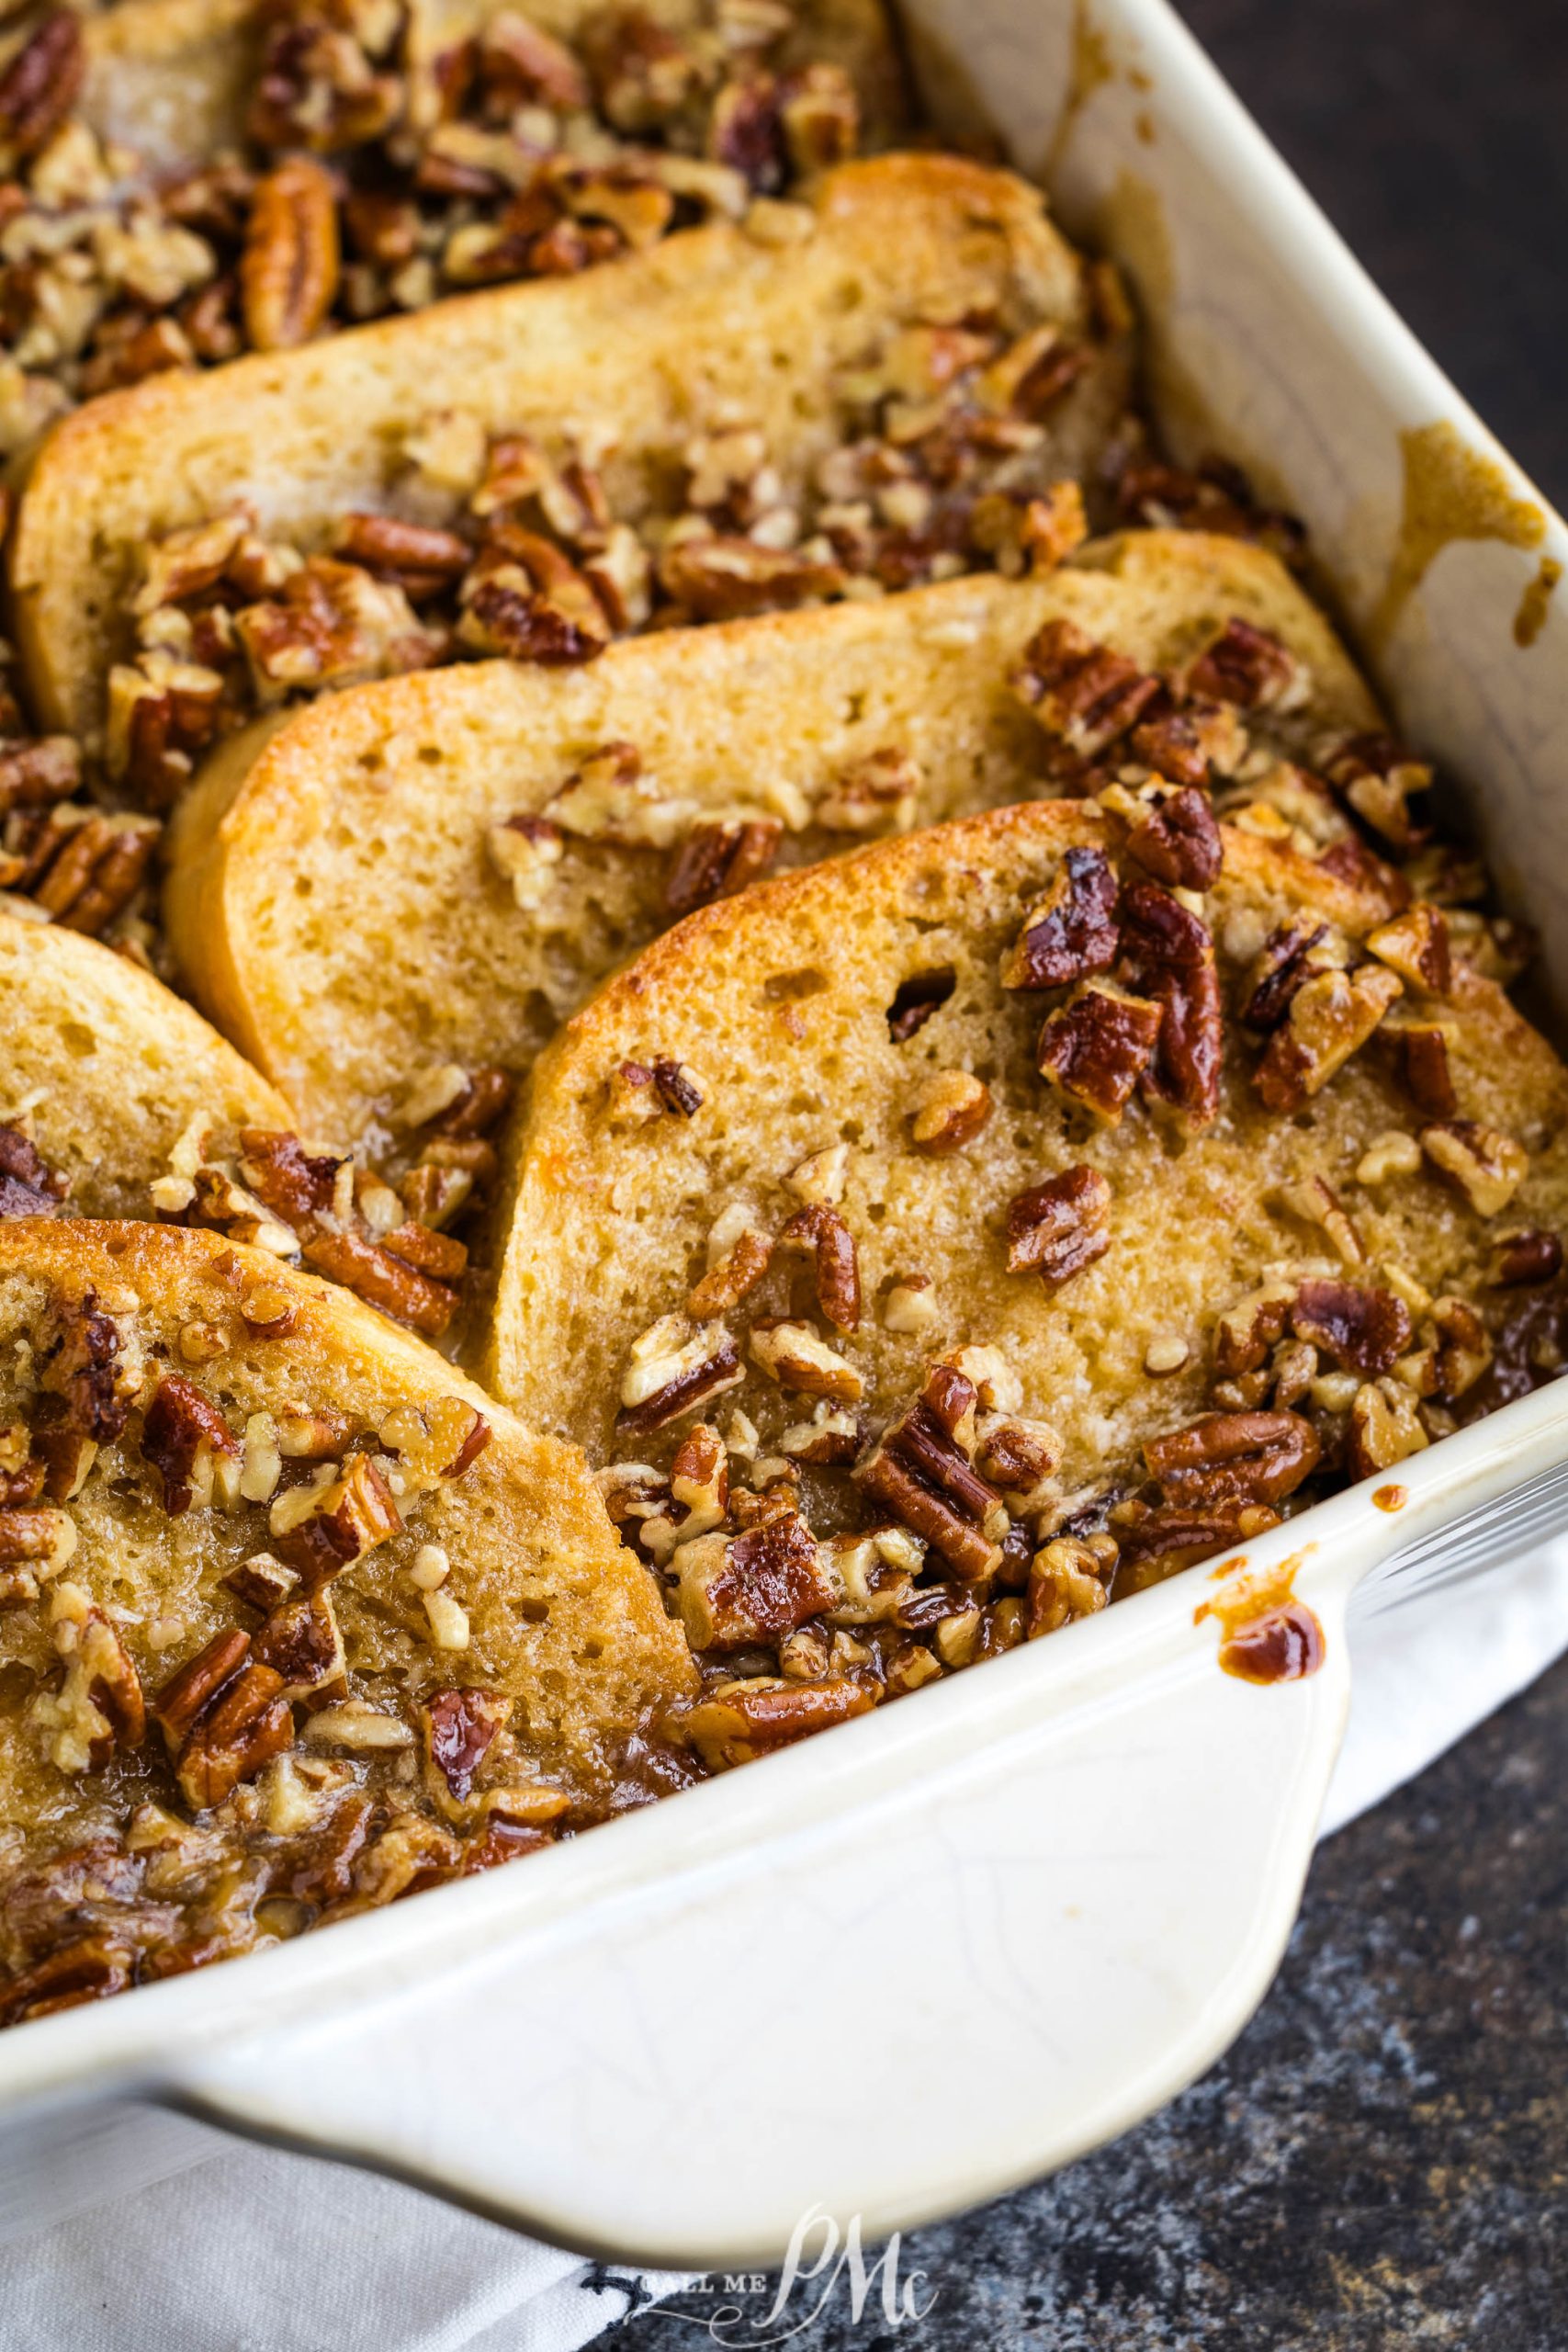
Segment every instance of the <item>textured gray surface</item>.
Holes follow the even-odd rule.
[[[1563,2352],[1568,2336],[1568,1668],[1562,1666],[1395,1799],[1323,1849],[1285,1967],[1263,2008],[1224,2063],[1162,2116],[1053,2181],[907,2243],[903,2271],[923,2270],[936,2300],[925,2319],[890,2330],[877,2297],[856,2323],[845,2280],[794,2342],[807,2352]],[[1560,505],[1568,496],[1568,12],[1562,0],[1183,0],[1186,16],[1382,285],[1481,412]],[[721,2298],[682,2297],[671,2313],[644,2312],[614,2335],[615,2352],[706,2343],[702,2321]],[[824,2084],[874,2098],[854,2076],[852,2042],[825,2025]],[[759,2333],[770,2297],[741,2297],[736,2344]],[[766,2085],[742,2089],[766,2130]],[[805,2288],[777,2326],[787,2328],[812,2306]]]

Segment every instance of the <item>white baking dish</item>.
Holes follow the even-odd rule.
[[[1400,1467],[1398,1509],[1348,1492],[1248,1548],[1251,1571],[1296,1556],[1295,1591],[1323,1623],[1325,1662],[1309,1679],[1260,1689],[1220,1672],[1207,1568],[781,1757],[534,1859],[267,1953],[0,2035],[1,2158],[81,2125],[70,2108],[138,2093],[256,2134],[361,2158],[561,2242],[667,2265],[735,2266],[774,2259],[812,2207],[875,2233],[965,2205],[1065,2161],[1145,2114],[1216,2057],[1262,1996],[1290,1929],[1349,1695],[1344,1607],[1359,1577],[1413,1535],[1568,1460],[1568,1384],[1559,1384]],[[1568,536],[1378,296],[1160,0],[910,0],[913,43],[933,99],[978,110],[1055,190],[1067,226],[1114,249],[1135,277],[1155,338],[1156,406],[1178,450],[1223,447],[1306,519],[1349,620],[1409,734],[1462,780],[1510,895],[1542,928],[1559,988],[1568,963],[1568,797],[1553,793],[1568,748],[1568,671],[1559,615],[1522,646],[1515,624],[1543,557],[1568,562]]]

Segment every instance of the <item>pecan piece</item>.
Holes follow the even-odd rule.
[[[86,63],[79,17],[73,9],[64,7],[47,15],[0,72],[0,156],[7,172],[14,171],[17,161],[38,153],[70,113],[81,87]]]
[[[1408,1345],[1412,1329],[1410,1314],[1403,1301],[1392,1293],[1330,1279],[1304,1279],[1298,1284],[1290,1321],[1295,1335],[1318,1348],[1337,1364],[1369,1378],[1385,1373]]]
[[[1202,891],[1211,887],[1223,869],[1224,840],[1206,794],[1196,786],[1187,786],[1156,803],[1130,832],[1125,846],[1127,854],[1158,881],[1169,887]]]
[[[337,292],[341,265],[335,183],[324,165],[299,154],[280,164],[256,185],[240,266],[241,301],[247,339],[257,351],[288,350],[309,340],[323,324]]]
[[[713,900],[736,894],[768,870],[776,856],[784,828],[779,819],[718,820],[694,826],[674,856],[665,891],[665,907],[672,916],[681,917]]]
[[[77,789],[82,778],[81,749],[72,736],[50,736],[28,741],[0,741],[0,815],[13,810],[47,808],[68,797]]]
[[[1037,1272],[1050,1286],[1058,1286],[1096,1261],[1110,1247],[1111,1188],[1102,1173],[1079,1163],[1056,1177],[1015,1197],[1008,1207],[1009,1272]]]
[[[312,1498],[306,1515],[279,1530],[277,1503],[274,1504],[273,1525],[280,1558],[298,1570],[311,1590],[340,1573],[342,1569],[400,1531],[404,1523],[381,1473],[368,1454],[354,1455],[339,1477]]]
[[[1428,834],[1413,818],[1409,803],[1416,795],[1429,788],[1434,777],[1430,767],[1414,759],[1392,737],[1363,733],[1343,741],[1324,763],[1325,775],[1359,818],[1401,854],[1419,849]]]
[[[430,1337],[446,1331],[457,1308],[457,1294],[448,1282],[421,1271],[392,1247],[401,1238],[411,1250],[422,1245],[406,1238],[428,1232],[428,1228],[409,1225],[379,1245],[354,1233],[320,1230],[301,1234],[300,1250],[305,1262],[351,1289],[372,1305]]]
[[[1394,1378],[1362,1385],[1351,1404],[1347,1440],[1348,1462],[1353,1479],[1366,1478],[1426,1448],[1430,1441],[1422,1423],[1414,1394]]]
[[[1258,1411],[1206,1414],[1186,1427],[1145,1442],[1145,1465],[1169,1502],[1201,1509],[1230,1502],[1274,1505],[1294,1491],[1316,1467],[1322,1448],[1312,1424],[1295,1413]]]
[[[1440,1023],[1401,1022],[1390,1024],[1389,1033],[1398,1047],[1404,1087],[1420,1113],[1430,1121],[1452,1120],[1459,1107],[1449,1059],[1449,1030]]]
[[[1027,1597],[1029,1638],[1033,1639],[1057,1630],[1068,1622],[1098,1612],[1108,1604],[1107,1565],[1113,1573],[1118,1555],[1113,1539],[1108,1547],[1105,1560],[1089,1544],[1072,1537],[1058,1537],[1041,1548],[1031,1560]]]
[[[289,1706],[278,1697],[283,1679],[271,1668],[249,1662],[250,1638],[239,1628],[219,1634],[169,1680],[150,1711],[162,1730],[182,1792],[196,1811],[219,1803],[237,1785],[292,1742],[292,1719]]]
[[[1233,706],[1190,696],[1182,705],[1157,703],[1132,731],[1129,746],[1135,758],[1146,763],[1156,775],[1177,785],[1201,787],[1209,784],[1213,775],[1229,775],[1239,766],[1247,750],[1247,735]]]
[[[885,747],[860,759],[834,779],[817,804],[813,813],[816,823],[828,831],[858,833],[907,831],[914,820],[922,780],[921,771],[911,756],[895,747]]]
[[[946,1156],[962,1149],[980,1133],[989,1120],[994,1106],[989,1089],[983,1080],[964,1070],[942,1070],[931,1073],[916,1089],[910,1131],[915,1148],[929,1157]]]
[[[378,577],[395,582],[415,605],[441,593],[464,575],[472,559],[472,548],[453,531],[372,513],[351,513],[343,518],[336,532],[336,551],[345,561],[360,564]]]
[[[1184,683],[1191,693],[1245,708],[1290,708],[1303,697],[1308,681],[1304,668],[1276,636],[1234,616],[1189,667]]]
[[[183,1375],[165,1372],[146,1411],[141,1442],[141,1454],[157,1469],[163,1480],[164,1510],[173,1517],[188,1510],[193,1498],[193,1471],[201,1450],[239,1460],[243,1450],[219,1409]]]
[[[135,1954],[130,1946],[104,1932],[83,1937],[49,1954],[28,1968],[0,1979],[0,2022],[7,2026],[39,2018],[125,1990],[131,1983]]]
[[[639,1338],[631,1350],[631,1361],[621,1392],[622,1408],[615,1418],[616,1437],[644,1437],[740,1383],[744,1375],[736,1344],[723,1326],[705,1328],[688,1336],[685,1325],[677,1317],[665,1317]]]
[[[750,1337],[750,1350],[753,1359],[769,1376],[784,1387],[843,1404],[856,1403],[863,1394],[864,1380],[858,1369],[829,1347],[808,1324],[787,1318],[770,1318],[754,1324]]]
[[[458,634],[473,650],[548,666],[573,665],[592,660],[609,643],[612,631],[605,610],[588,579],[552,541],[508,524],[492,535],[492,548],[470,574],[463,592],[465,610]]]
[[[1329,969],[1306,979],[1292,999],[1284,1023],[1275,1033],[1254,1076],[1260,1098],[1270,1110],[1288,1114],[1316,1094],[1371,1035],[1404,989],[1398,976],[1388,967],[1367,966],[1353,974]]]
[[[1143,1081],[1145,1091],[1175,1107],[1191,1130],[1209,1125],[1217,1114],[1224,1049],[1223,1013],[1213,940],[1207,925],[1159,884],[1137,881],[1125,891],[1123,943],[1130,985],[1161,1008],[1160,1031],[1155,1053]]]
[[[773,1254],[773,1243],[766,1235],[749,1226],[740,1231],[732,1247],[723,1252],[689,1293],[685,1310],[692,1322],[709,1321],[729,1311],[755,1288],[767,1272]]]
[[[346,1664],[342,1638],[327,1591],[319,1590],[274,1605],[253,1641],[252,1656],[278,1674],[282,1686],[276,1695],[284,1701],[346,1694]]]
[[[1529,1171],[1529,1158],[1523,1147],[1508,1136],[1473,1121],[1450,1120],[1425,1127],[1420,1134],[1421,1149],[1432,1165],[1463,1193],[1479,1216],[1487,1218],[1497,1215],[1507,1205]]]
[[[1273,1032],[1284,1019],[1293,996],[1313,974],[1308,956],[1328,939],[1328,924],[1309,914],[1297,911],[1271,933],[1247,973],[1240,990],[1239,1017],[1247,1026],[1262,1033]]]
[[[1164,1504],[1115,1524],[1122,1570],[1138,1569],[1142,1581],[1173,1575],[1263,1532],[1279,1522],[1279,1514],[1268,1506],[1223,1499],[1211,1508],[1190,1508],[1178,1504]]]
[[[671,1057],[656,1057],[650,1068],[655,1090],[666,1110],[689,1119],[702,1107],[705,1097],[687,1065]]]
[[[807,1249],[812,1254],[816,1296],[824,1319],[839,1331],[857,1330],[861,1317],[861,1289],[857,1252],[853,1237],[837,1208],[819,1202],[809,1205],[791,1216],[780,1236],[783,1246]]]
[[[1368,953],[1392,967],[1413,989],[1446,996],[1451,985],[1451,961],[1449,928],[1441,910],[1435,906],[1418,901],[1369,933],[1365,942]]]
[[[817,560],[798,550],[769,548],[743,537],[716,536],[684,540],[666,549],[660,562],[659,576],[667,594],[700,620],[722,620],[797,606],[842,593],[846,575],[837,563]]]
[[[686,1724],[690,1740],[711,1770],[728,1770],[823,1729],[870,1711],[874,1703],[874,1693],[860,1682],[843,1677],[811,1682],[792,1682],[782,1679],[760,1678],[720,1684],[692,1713]]]
[[[21,887],[63,927],[97,937],[130,901],[142,882],[161,831],[156,820],[129,812],[109,816],[70,809],[56,811],[33,848]]]
[[[897,1520],[935,1548],[962,1577],[973,1578],[993,1573],[1000,1562],[1009,1513],[995,1489],[978,1476],[972,1464],[977,1390],[975,1383],[948,1365],[932,1366],[920,1398],[887,1430],[865,1461],[852,1473],[855,1484],[891,1511]]]
[[[1063,1006],[1045,1018],[1036,1049],[1037,1068],[1047,1080],[1111,1125],[1118,1123],[1127,1101],[1150,1065],[1162,1032],[1163,1014],[1161,1005],[1102,983],[1088,982]]]
[[[53,1215],[69,1191],[69,1179],[48,1166],[28,1136],[14,1125],[0,1125],[0,1219],[39,1215]]]
[[[513,1701],[502,1694],[475,1687],[458,1687],[437,1692],[423,1703],[420,1711],[427,1761],[444,1809],[465,1806],[472,1792],[476,1774],[511,1712]]]
[[[1129,730],[1161,690],[1158,679],[1140,672],[1130,659],[1092,639],[1070,621],[1057,619],[1047,622],[1027,645],[1012,682],[1016,692],[1032,709],[1057,749],[1052,772],[1069,775],[1081,773]]]
[[[773,1640],[832,1607],[839,1593],[821,1566],[817,1542],[799,1514],[788,1510],[731,1539],[716,1532],[682,1545],[674,1556],[682,1621],[693,1649],[732,1649]]]
[[[1508,1288],[1543,1283],[1554,1280],[1562,1268],[1563,1255],[1562,1241],[1556,1234],[1534,1227],[1498,1236],[1488,1268],[1487,1279],[1491,1287]]]
[[[1021,933],[1001,969],[1002,986],[1010,989],[1053,989],[1110,968],[1118,952],[1120,934],[1116,915],[1120,884],[1103,852],[1091,847],[1069,848],[1046,894],[1029,907]]]
[[[87,1292],[77,1306],[63,1313],[62,1337],[45,1364],[42,1385],[63,1401],[65,1429],[100,1443],[112,1442],[123,1428],[130,1411],[130,1371],[124,1359],[120,1332],[111,1317],[98,1309],[96,1294]]]

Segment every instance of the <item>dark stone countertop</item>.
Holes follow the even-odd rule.
[[[1261,2010],[1224,2063],[1158,2118],[1052,2180],[905,2242],[902,2270],[922,2269],[937,2297],[926,2319],[889,2331],[876,2302],[854,2324],[842,2281],[821,2317],[790,2342],[808,2352],[1564,2352],[1568,2323],[1568,1661],[1407,1788],[1322,1849],[1284,1968]],[[1568,10],[1562,0],[1184,0],[1185,15],[1383,288],[1514,454],[1560,502],[1568,489]],[[707,2336],[652,2310],[615,2332],[615,2352],[668,2352]],[[769,2297],[743,2301],[755,2324]]]

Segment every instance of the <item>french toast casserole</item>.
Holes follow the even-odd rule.
[[[77,10],[42,0],[0,23],[0,419],[8,594],[0,722],[0,2024],[39,2018],[525,1856],[1100,1611],[1410,1457],[1563,1366],[1568,1069],[1509,997],[1532,952],[1324,614],[1303,532],[1218,457],[1193,472],[1164,462],[1139,409],[1138,323],[1113,260],[1075,251],[1023,179],[921,139],[878,0],[136,0]],[[1261,1679],[1311,1667],[1265,1619],[1240,1660]]]

